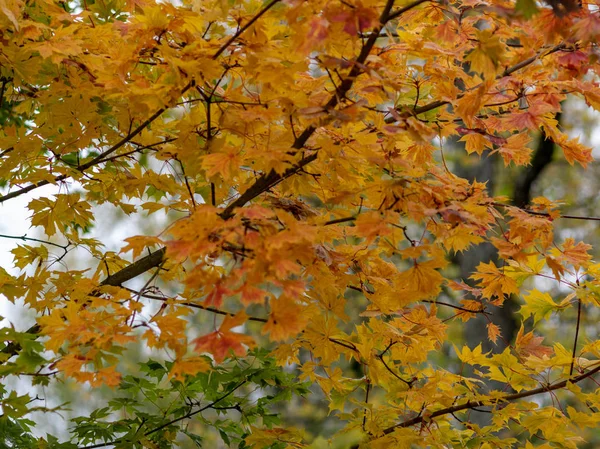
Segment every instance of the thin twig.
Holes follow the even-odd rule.
[[[454,309],[473,314],[480,313],[488,315],[491,315],[491,313],[486,311],[483,308],[478,310],[472,310],[441,301],[433,300],[421,300],[421,302],[429,303],[439,305],[450,307]]]
[[[208,311],[215,314],[226,316],[234,316],[235,314],[230,312],[224,311],[213,307],[205,306],[196,303],[190,302],[182,302],[182,300],[175,298],[171,298],[155,295],[145,293],[124,287],[127,290],[135,294],[145,298],[162,301],[164,302],[171,301],[175,301],[175,304],[197,309]],[[266,323],[268,319],[252,316],[248,316],[247,321],[252,321]]]
[[[45,244],[54,246],[62,249],[65,250],[69,247],[70,244],[62,245],[58,244],[45,240],[38,239],[36,238],[26,237],[26,235],[21,236],[17,236],[0,234],[0,238],[13,239],[25,241],[31,241]]]
[[[532,215],[542,216],[552,218],[552,214],[544,212],[535,211],[517,206],[496,202],[491,202],[490,204],[497,207],[510,208],[516,208],[521,210]],[[565,214],[559,214],[557,218],[590,221],[600,221],[600,217],[592,216],[581,216]]]
[[[575,334],[572,353],[572,357],[569,374],[571,376],[573,373],[576,354],[578,339],[579,332],[580,328],[581,317],[582,303],[580,298],[578,296],[578,305],[577,318]]]

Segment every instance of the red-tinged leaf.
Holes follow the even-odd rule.
[[[588,55],[582,51],[571,51],[567,52],[559,53],[558,60],[559,64],[564,66],[570,70],[579,71],[581,70],[583,65],[588,63],[589,59]]]
[[[343,3],[327,9],[326,16],[331,23],[344,23],[343,31],[354,37],[360,32],[367,30],[375,26],[378,22],[378,12],[374,9],[365,7],[360,4],[354,7],[350,8]]]
[[[593,161],[592,153],[592,149],[578,142],[580,138],[570,139],[566,135],[561,135],[560,139],[555,142],[562,148],[564,156],[568,163],[572,165],[577,162],[585,168],[589,162]]]
[[[195,339],[191,342],[195,345],[195,351],[199,353],[208,353],[212,355],[217,363],[220,363],[228,357],[232,353],[237,356],[243,356],[247,353],[247,348],[255,346],[255,343],[252,337],[237,333],[217,331]]]
[[[302,43],[298,48],[298,51],[303,54],[307,54],[320,48],[321,44],[329,35],[329,22],[326,18],[315,15],[308,20],[307,33],[303,36]]]
[[[205,352],[211,354],[217,363],[220,363],[232,353],[237,356],[242,356],[246,354],[247,348],[256,346],[253,338],[243,334],[231,332],[232,328],[242,325],[247,319],[245,312],[241,312],[233,316],[227,316],[222,323],[219,330],[195,339],[192,342],[197,352],[201,353]]]
[[[268,296],[267,292],[259,288],[253,286],[246,283],[240,290],[242,303],[247,306],[254,303],[262,304]]]
[[[513,112],[506,117],[505,122],[505,126],[510,129],[525,130],[537,131],[543,123],[544,118],[555,112],[554,106],[543,102],[538,102],[519,112]]]
[[[531,138],[528,133],[521,133],[510,136],[498,149],[493,151],[501,154],[505,166],[508,166],[512,162],[516,165],[528,165],[530,162],[532,150],[527,145],[531,142]]]
[[[220,308],[222,304],[225,297],[231,295],[232,291],[228,288],[224,286],[222,282],[218,282],[210,292],[207,296],[204,301],[204,306],[213,306],[217,308]]]
[[[227,147],[227,151],[209,154],[203,157],[202,162],[202,166],[206,171],[206,175],[209,179],[219,174],[224,180],[231,180],[241,164],[241,161],[239,155],[239,151],[233,147]]]
[[[588,252],[592,247],[588,244],[581,242],[575,243],[574,239],[568,237],[563,244],[562,249],[556,248],[552,250],[552,253],[555,258],[562,260],[574,266],[575,270],[583,266],[587,266],[593,257]]]
[[[535,336],[533,332],[525,333],[523,325],[522,324],[515,341],[515,348],[518,354],[524,357],[534,356],[540,358],[548,357],[552,355],[554,351],[551,347],[541,345],[545,337]]]

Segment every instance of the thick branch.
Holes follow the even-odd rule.
[[[564,49],[566,45],[561,43],[553,47],[549,50],[545,50],[540,51],[533,56],[522,61],[512,66],[507,68],[495,78],[498,80],[524,68],[530,65],[542,57],[543,57]],[[451,103],[448,101],[443,101],[439,100],[410,110],[412,114],[417,115],[425,113]],[[459,99],[463,97],[465,93],[461,93],[456,97]],[[472,88],[471,91],[479,87],[479,85]]]
[[[164,247],[133,263],[103,280],[99,286],[120,286],[124,283],[155,267],[159,266],[163,261],[166,250]],[[0,351],[1,354],[8,354],[9,358],[17,354],[21,349],[21,345],[16,342],[12,342]],[[29,334],[35,335],[40,333],[41,328],[37,323],[25,332]]]
[[[380,17],[380,24],[373,30],[366,43],[362,46],[361,51],[347,77],[337,86],[334,94],[323,108],[326,111],[333,109],[343,100],[352,87],[357,77],[362,73],[365,62],[377,41],[379,33],[390,19],[390,12],[394,4],[394,0],[388,0],[388,1]],[[314,153],[309,156],[304,157],[295,165],[291,168],[280,174],[273,170],[257,179],[255,183],[239,197],[233,202],[228,205],[221,215],[223,219],[228,219],[233,216],[233,212],[235,208],[240,207],[268,190],[278,183],[290,176],[296,173],[309,163],[317,159],[317,153]],[[293,149],[298,150],[302,149],[313,134],[317,128],[311,125],[305,129],[295,140],[292,146]],[[413,8],[425,0],[413,3]]]
[[[597,367],[587,372],[566,380],[557,383],[552,385],[543,386],[535,389],[523,391],[517,393],[509,394],[499,398],[491,398],[487,400],[473,401],[468,401],[464,403],[441,409],[426,415],[420,415],[389,427],[382,432],[385,434],[390,434],[397,428],[403,428],[408,427],[428,421],[438,417],[458,412],[464,410],[485,406],[511,402],[520,399],[564,388],[570,383],[575,384],[585,379],[590,377],[600,371],[600,366]]]

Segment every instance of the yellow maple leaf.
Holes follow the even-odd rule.
[[[517,283],[515,280],[508,276],[492,262],[488,263],[482,262],[477,266],[477,272],[471,275],[471,279],[478,280],[480,285],[482,286],[482,292],[483,296],[489,299],[497,298],[492,302],[501,304],[504,300],[505,295],[518,294],[519,290]]]
[[[270,301],[270,305],[271,311],[267,323],[263,326],[262,333],[269,334],[269,338],[274,341],[278,341],[285,340],[298,334],[306,327],[309,318],[304,307],[298,304],[293,300],[285,297],[281,297]]]

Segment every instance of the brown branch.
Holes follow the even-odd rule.
[[[7,154],[13,151],[14,149],[14,147],[10,147],[5,150],[0,151],[0,158],[5,156]]]
[[[126,157],[131,155],[142,151],[148,149],[152,149],[157,146],[169,143],[178,139],[176,138],[170,138],[157,142],[147,145],[141,145],[135,149],[125,153],[123,153],[106,158],[97,162],[98,164],[107,162],[115,160],[119,158]],[[129,142],[134,144],[136,142]]]
[[[496,76],[496,80],[497,80],[510,75],[517,71],[522,69],[533,63],[542,57],[564,49],[567,45],[561,43],[546,51],[540,51],[533,56],[505,69],[500,75]],[[450,101],[445,101],[439,100],[410,110],[411,114],[418,115],[431,111],[445,105],[450,104]],[[463,97],[465,93],[462,93],[457,96],[457,100]],[[469,90],[474,90],[480,86],[480,85],[474,87]]]
[[[492,202],[491,205],[498,207],[509,208],[513,207],[521,210],[532,215],[541,216],[551,218],[552,214],[545,212],[534,211],[532,210],[514,205],[505,204],[497,202]],[[561,214],[556,218],[567,219],[579,220],[588,221],[600,221],[600,217],[592,216],[582,216],[565,214]]]
[[[25,235],[21,236],[17,236],[0,234],[0,238],[13,239],[25,241],[31,241],[45,244],[54,246],[62,249],[65,250],[70,246],[70,242],[65,245],[61,245],[50,241],[34,238],[28,237]]]
[[[417,0],[401,8],[396,11],[392,12],[387,16],[387,20],[389,21],[399,17],[400,16],[411,9],[415,8],[417,6],[431,0]]]
[[[109,276],[100,283],[100,286],[120,286],[124,283],[155,267],[159,266],[163,261],[166,248],[161,248],[124,268],[114,274]],[[4,348],[0,351],[0,354],[8,354],[8,358],[17,354],[21,349],[21,345],[15,342],[11,342]],[[35,335],[40,333],[41,328],[37,323],[26,331],[26,333]]]
[[[404,379],[400,376],[393,370],[388,365],[385,361],[382,354],[376,356],[382,363],[388,372],[396,378],[408,386],[408,388],[411,388],[414,381],[414,379],[410,381],[408,381]]]
[[[352,221],[352,222],[357,220],[357,216],[351,216],[349,217],[344,217],[327,221],[328,222],[323,223],[323,226],[327,226],[335,224],[343,223]]]
[[[226,316],[233,316],[236,314],[229,312],[225,311],[213,307],[205,306],[200,304],[189,302],[183,302],[176,298],[172,298],[164,297],[156,295],[148,294],[137,291],[130,289],[126,289],[131,292],[139,295],[145,298],[162,301],[165,302],[171,300],[175,301],[174,304],[207,311],[216,314]],[[264,323],[268,322],[268,319],[259,317],[252,316],[248,316],[247,320],[250,321],[260,322]]]
[[[317,159],[317,152],[303,158],[296,164],[287,170],[282,175],[273,170],[266,175],[261,176],[256,182],[239,197],[234,201],[228,205],[220,215],[224,220],[228,220],[234,216],[234,209],[240,207],[276,185],[280,182],[295,174],[311,162]],[[307,128],[305,132],[310,129],[312,128]],[[305,137],[307,141],[309,136]],[[302,139],[302,135],[298,137]]]
[[[326,111],[333,109],[343,100],[352,87],[356,79],[363,71],[364,64],[375,44],[378,39],[379,32],[381,31],[389,19],[390,12],[395,0],[388,0],[380,17],[380,23],[373,31],[367,42],[363,45],[359,54],[355,61],[353,66],[349,73],[336,88],[334,94],[323,108]],[[281,175],[272,169],[268,174],[264,174],[256,180],[254,184],[249,188],[233,202],[229,204],[221,214],[221,217],[226,220],[232,217],[234,209],[242,206],[268,190],[280,182],[296,173],[311,162],[317,159],[317,154],[316,152],[308,156],[303,157],[300,161]],[[291,149],[299,150],[303,148],[309,139],[317,129],[314,125],[310,125],[296,138]]]
[[[485,309],[472,310],[462,307],[458,306],[448,303],[435,300],[421,300],[421,302],[429,303],[439,305],[445,306],[471,314],[475,314],[479,313],[487,315],[491,315],[491,313],[486,311],[485,310]],[[456,314],[459,315],[461,314]]]
[[[420,415],[384,429],[383,433],[387,435],[391,433],[397,428],[404,428],[423,423],[438,417],[464,410],[471,409],[478,407],[506,403],[520,399],[536,395],[561,389],[567,386],[568,383],[575,384],[585,379],[590,377],[600,371],[600,366],[597,367],[587,372],[575,377],[561,381],[552,385],[548,385],[533,389],[519,392],[520,393],[509,394],[499,398],[490,398],[486,400],[474,401],[468,401],[465,403],[456,405],[438,410],[424,416]]]

